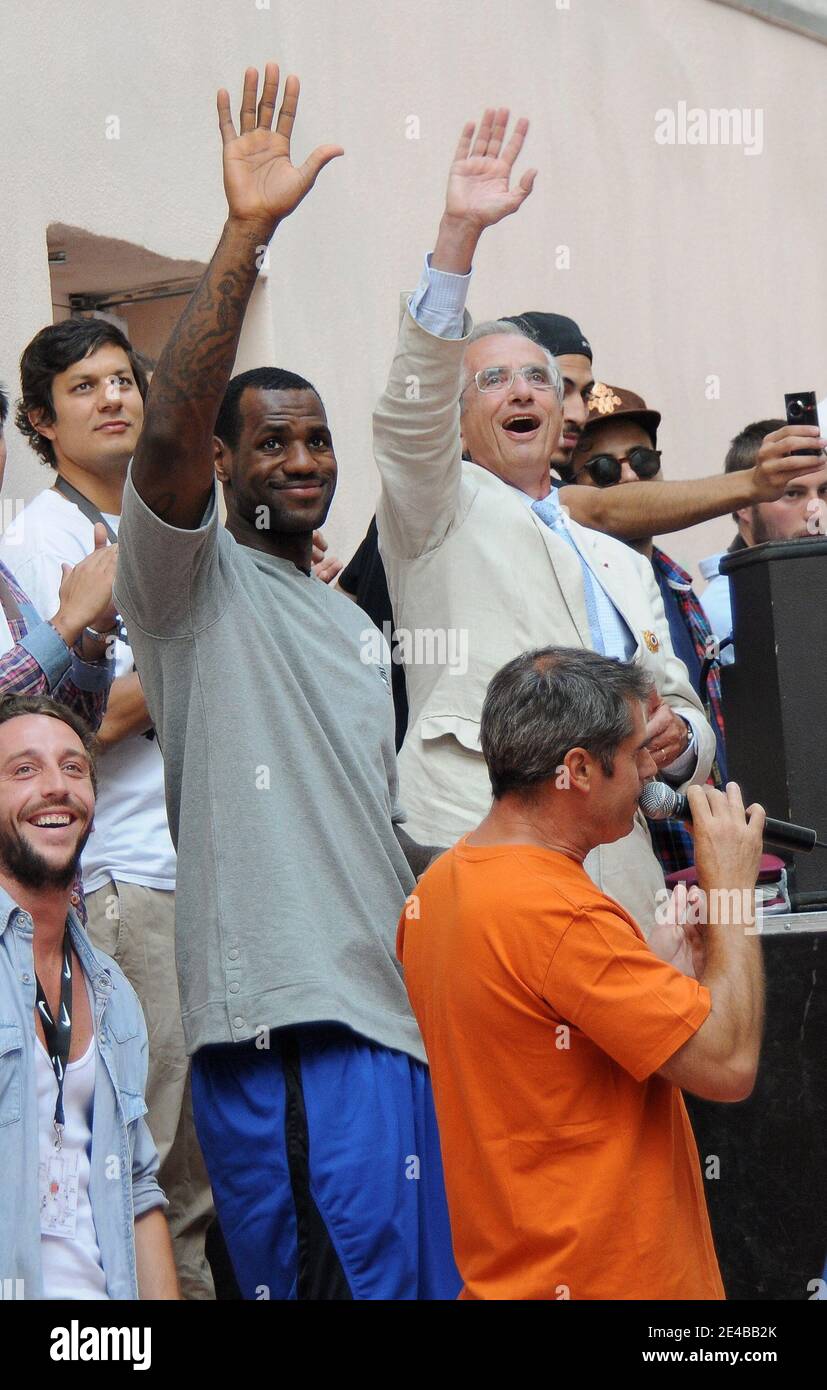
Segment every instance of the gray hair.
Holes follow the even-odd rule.
[[[468,349],[475,341],[492,336],[513,336],[522,338],[542,351],[552,372],[553,387],[561,404],[564,397],[564,387],[562,377],[554,357],[538,340],[534,335],[509,320],[489,320],[478,323],[471,332],[467,341],[462,361],[460,386],[461,398],[461,408],[464,408],[464,392],[473,379],[473,374],[469,374],[465,364]]]
[[[580,746],[598,758],[605,775],[612,776],[614,755],[620,743],[631,734],[634,723],[630,701],[646,699],[652,688],[651,678],[639,667],[625,664],[590,651],[561,647],[547,647],[526,652],[499,669],[488,686],[481,717],[480,740],[495,800],[510,792],[525,792],[554,777],[568,751]]]

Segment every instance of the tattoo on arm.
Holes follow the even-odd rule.
[[[213,483],[213,432],[218,411],[230,377],[247,306],[257,277],[260,247],[269,240],[273,229],[227,223],[213,258],[166,345],[153,378],[147,402],[144,427],[133,461],[133,483],[154,512],[176,526],[198,525]]]

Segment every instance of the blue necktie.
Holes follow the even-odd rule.
[[[584,596],[593,649],[599,653],[625,661],[631,660],[637,646],[626,622],[595,577],[586,559],[580,550],[564,518],[556,490],[552,489],[548,496],[532,503],[532,509],[542,521],[572,548],[579,560],[583,578]]]

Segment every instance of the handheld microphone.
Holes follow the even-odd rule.
[[[692,814],[687,797],[660,781],[652,780],[645,785],[639,801],[640,808],[646,817],[653,820],[673,818],[692,821]],[[815,847],[826,848],[817,839],[817,832],[813,829],[767,817],[763,833],[764,843],[790,851],[812,851]]]

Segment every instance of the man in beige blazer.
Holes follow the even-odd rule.
[[[548,461],[558,444],[562,417],[560,376],[546,351],[510,324],[485,325],[475,338],[464,303],[474,252],[483,230],[516,211],[531,191],[535,173],[529,170],[511,190],[508,181],[529,124],[522,119],[505,145],[508,112],[489,110],[475,135],[474,123],[465,127],[450,172],[447,197],[436,246],[404,314],[390,380],[374,416],[375,450],[383,488],[377,511],[379,540],[404,651],[410,704],[408,732],[398,760],[409,833],[421,841],[450,845],[481,820],[492,796],[479,743],[480,714],[488,681],[501,666],[523,651],[551,644],[596,649],[640,665],[652,676],[657,693],[649,704],[648,746],[662,776],[681,788],[707,779],[715,741],[682,663],[674,655],[659,593],[648,561],[612,538],[569,521],[551,489]],[[641,816],[629,837],[591,852],[585,866],[597,883],[651,932],[663,879]]]

